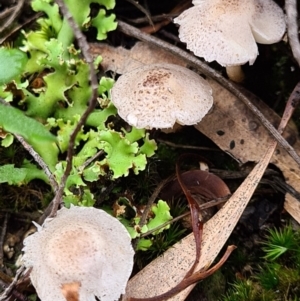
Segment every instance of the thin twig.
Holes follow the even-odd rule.
[[[143,238],[171,224],[190,215],[191,214],[190,211],[188,211],[176,217],[169,221],[167,221],[160,225],[140,235],[139,238]],[[200,209],[203,210],[219,205],[223,204],[229,199],[230,195],[229,196],[222,198],[220,198],[215,200],[211,200],[199,206]]]
[[[286,0],[285,3],[285,8],[287,19],[286,17],[287,23],[287,30],[289,41],[290,46],[294,57],[298,63],[299,67],[300,65],[300,46],[298,30],[298,25],[297,6],[297,1],[295,0]]]
[[[160,225],[146,232],[141,234],[139,237],[139,238],[143,238],[146,237],[151,234],[162,229],[167,226],[181,219],[190,215],[190,211],[188,211],[176,217],[171,220],[167,221]]]
[[[295,189],[290,185],[285,182],[279,177],[273,177],[274,184],[274,188],[275,186],[277,190],[278,190],[282,189],[284,193],[289,193],[291,195],[300,202],[300,192]]]
[[[170,179],[171,178],[167,178],[163,180],[162,180],[155,189],[151,196],[150,197],[140,219],[139,223],[139,227],[142,228],[146,223],[147,218],[154,202],[155,200],[158,196],[161,190],[167,183]],[[135,249],[138,243],[139,238],[133,242],[133,248]]]
[[[151,16],[148,10],[146,9],[136,1],[134,0],[126,0],[140,10],[142,12],[143,12],[148,20],[149,24],[154,27],[154,24],[151,18]]]
[[[22,28],[34,21],[40,17],[44,14],[43,12],[39,12],[30,17],[23,23],[19,25],[18,25],[9,31],[9,33],[3,37],[1,37],[0,41],[0,45],[4,43],[7,39]]]
[[[4,25],[0,27],[0,33],[1,33],[8,29],[9,27],[16,19],[21,12],[22,8],[24,4],[25,0],[18,0],[18,4],[16,5],[14,10],[10,17],[8,19],[4,24]]]
[[[265,117],[255,105],[251,102],[247,96],[242,93],[236,84],[224,78],[222,75],[194,56],[184,51],[177,47],[148,34],[144,33],[138,29],[122,21],[118,20],[118,29],[123,33],[161,48],[169,52],[174,54],[187,62],[188,64],[202,72],[205,75],[215,80],[229,91],[243,102],[254,114],[260,121],[263,126],[269,131],[280,145],[286,150],[300,167],[300,158],[294,149],[280,134],[274,127]]]
[[[180,14],[178,13],[170,13],[166,14],[162,14],[154,16],[151,17],[153,22],[158,22],[163,21],[167,19],[172,19],[178,16]],[[137,24],[141,24],[149,22],[147,17],[140,17],[142,18],[129,19],[125,19],[127,20],[131,23]]]
[[[163,187],[165,186],[170,179],[171,178],[167,178],[163,180],[162,180],[156,188],[150,197],[144,210],[142,216],[140,220],[139,225],[141,228],[145,225],[147,217],[155,200],[158,196]]]
[[[17,282],[19,278],[23,272],[24,270],[25,272],[25,267],[22,265],[17,271],[13,281],[10,284],[1,295],[0,297],[0,301],[6,300],[8,296],[10,296],[12,292],[15,288]]]
[[[67,179],[71,171],[74,148],[75,143],[75,139],[78,133],[82,127],[85,123],[89,115],[93,110],[96,105],[97,101],[98,91],[98,84],[96,74],[93,63],[93,59],[89,52],[89,46],[85,37],[82,33],[65,4],[62,0],[55,0],[57,4],[61,10],[63,15],[68,21],[74,33],[74,35],[82,52],[84,58],[89,66],[92,93],[89,101],[89,105],[86,110],[81,117],[70,137],[69,146],[68,148],[66,162],[67,162],[65,171],[61,179],[60,185],[58,190],[55,196],[50,205],[52,206],[50,217],[55,216],[58,208],[62,200],[62,198]]]
[[[208,147],[204,147],[196,146],[187,145],[179,144],[168,141],[161,139],[157,139],[157,141],[168,146],[175,148],[189,149],[196,150],[212,151],[221,152],[222,150],[220,149]]]
[[[4,219],[1,232],[0,239],[0,267],[3,267],[3,257],[4,259],[3,249],[5,234],[6,236],[7,224],[9,215],[10,214],[6,213]]]
[[[39,165],[43,170],[47,176],[49,180],[49,184],[50,184],[55,194],[57,192],[58,188],[58,184],[54,176],[47,165],[43,160],[39,154],[34,150],[30,144],[28,144],[22,136],[16,134],[14,135],[16,138],[29,153]]]
[[[54,176],[47,165],[39,154],[35,151],[31,145],[27,143],[23,137],[17,134],[14,134],[15,137],[21,144],[29,153],[32,156],[36,163],[38,163],[47,176],[49,180],[49,184],[50,184],[55,194],[57,192],[58,188],[58,184]],[[10,106],[10,104],[1,98],[0,99],[0,103],[1,103],[7,106]]]
[[[78,169],[79,170],[83,171],[84,169],[96,159],[104,153],[104,152],[105,151],[101,150],[99,151],[93,156],[84,162]]]

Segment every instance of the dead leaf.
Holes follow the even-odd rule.
[[[266,130],[249,110],[245,106],[244,104],[224,88],[214,81],[208,79],[213,89],[214,104],[213,109],[195,128],[200,131],[212,140],[223,150],[229,154],[242,164],[250,161],[257,162],[262,158],[264,151],[272,139]],[[290,156],[278,145],[270,161],[278,167],[282,172],[286,182],[296,190],[299,190],[300,172],[300,168]],[[286,193],[284,208],[300,223],[300,202],[291,195]],[[255,96],[251,96],[255,104],[274,126],[278,125],[280,121],[279,116]],[[293,146],[297,153],[300,153],[300,142],[297,131],[291,126],[288,126],[283,135],[288,142]]]
[[[201,170],[190,170],[181,174],[181,176],[183,181],[193,195],[200,195],[207,199],[216,199],[224,197],[230,195],[230,191],[226,184],[217,176],[209,172]],[[175,198],[183,194],[181,187],[179,185],[177,178],[176,178],[165,185],[160,194],[161,198],[165,200],[168,200],[172,198]]]
[[[185,66],[185,63],[174,55],[167,53],[164,51],[158,50],[158,48],[153,46],[149,46],[146,44],[141,42],[137,42],[130,50],[120,47],[115,48],[104,43],[90,43],[90,51],[93,56],[101,55],[103,60],[101,65],[104,71],[110,70],[115,72],[119,74],[122,74],[134,69],[142,66],[146,64],[163,63],[171,63],[183,66]]]

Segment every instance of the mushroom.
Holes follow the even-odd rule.
[[[229,77],[233,80],[239,82],[243,80],[243,74],[240,66],[248,62],[251,66],[254,62],[258,54],[258,49],[256,43],[267,44],[271,44],[280,41],[285,31],[286,27],[284,14],[281,8],[271,0],[193,0],[194,6],[185,11],[178,17],[174,19],[174,22],[180,25],[179,32],[179,39],[187,44],[187,48],[194,52],[196,56],[203,57],[207,62],[217,61],[220,65],[225,66]]]
[[[110,301],[117,300],[124,291],[132,269],[134,252],[131,245],[131,239],[126,229],[119,221],[102,210],[89,207],[73,207],[69,209],[63,208],[57,212],[57,216],[52,219],[48,218],[42,226],[38,226],[38,232],[24,239],[24,253],[23,262],[28,269],[32,269],[30,277],[39,297],[43,301],[62,301],[69,300],[92,301],[96,297],[103,301]]]
[[[111,91],[112,101],[118,110],[118,114],[131,125],[136,127],[149,129],[154,128],[159,128],[163,129],[172,128],[176,122],[182,125],[192,125],[198,123],[207,114],[213,103],[212,92],[209,84],[200,76],[187,68],[172,64],[152,64],[137,68],[120,76]]]

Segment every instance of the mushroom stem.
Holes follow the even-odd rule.
[[[235,82],[240,83],[244,81],[245,76],[243,71],[241,67],[241,65],[237,65],[233,66],[226,66],[226,71],[229,78],[231,80]]]

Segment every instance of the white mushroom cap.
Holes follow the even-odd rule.
[[[257,43],[266,44],[270,44],[275,43],[281,40],[284,34],[286,27],[285,17],[281,8],[274,2],[270,0],[267,1],[265,0],[255,1],[255,11],[250,21],[251,30],[255,40]]]
[[[256,42],[265,44],[269,44],[277,42],[282,38],[286,28],[284,14],[280,7],[271,0],[193,0],[195,6],[185,11],[173,21],[180,25],[179,32],[179,39],[187,44],[187,48],[193,51],[197,56],[203,57],[207,62],[216,61],[223,66],[237,65],[241,65],[247,62],[253,64],[258,54],[258,50]]]
[[[125,292],[126,285],[132,269],[134,252],[131,246],[131,239],[126,229],[119,221],[102,210],[88,207],[73,207],[69,209],[63,208],[57,212],[57,216],[52,219],[47,219],[39,231],[25,239],[23,252],[25,252],[23,259],[25,266],[32,269],[30,277],[39,297],[43,301],[65,301],[66,292],[62,292],[62,288],[79,289],[79,301],[94,301],[96,296],[102,301],[109,301],[118,300],[121,294]]]
[[[207,113],[213,104],[212,91],[209,84],[197,74],[186,68],[177,65],[169,64],[153,64],[151,65],[146,65],[124,74],[119,78],[112,89],[112,101],[118,110],[118,114],[131,125],[140,128],[171,128],[176,122],[182,125],[192,125],[198,123]]]

